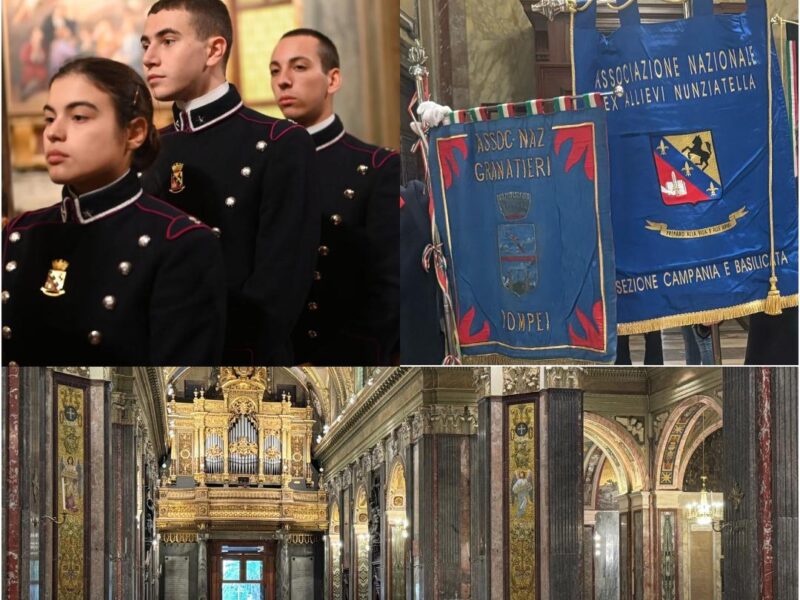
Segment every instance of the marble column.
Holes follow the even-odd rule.
[[[5,469],[6,473],[6,483],[3,501],[6,525],[5,540],[6,553],[5,551],[4,588],[8,598],[14,600],[20,600],[20,558],[21,548],[20,525],[19,450],[19,412],[20,408],[19,367],[14,365],[5,368],[6,384],[3,438],[7,448]]]
[[[583,555],[590,554],[595,566],[594,588],[595,592],[595,600],[620,600],[620,574],[619,513],[615,511],[598,511],[595,516],[595,525],[594,532],[600,539],[593,539],[592,547]],[[591,565],[584,564],[584,569],[589,570]]]
[[[771,390],[773,434],[772,455],[773,477],[772,481],[773,501],[774,544],[776,560],[774,564],[773,587],[774,598],[789,598],[797,594],[798,584],[798,390],[797,382],[798,371],[794,368],[771,369],[772,375]]]
[[[643,491],[630,494],[630,519],[629,526],[631,530],[629,536],[631,547],[629,551],[631,559],[631,597],[635,600],[644,600],[655,597],[653,587],[651,543],[651,493]]]
[[[623,494],[616,497],[618,507],[619,521],[619,569],[620,577],[619,582],[620,596],[623,600],[627,600],[632,597],[630,580],[631,578],[631,513],[630,509],[631,503],[630,498],[628,494]]]
[[[201,533],[197,535],[198,556],[197,593],[198,600],[208,600],[208,568],[207,545],[209,534],[205,533]]]
[[[492,510],[491,507],[503,506],[505,484],[503,480],[504,447],[503,440],[504,406],[502,396],[490,396],[479,400],[478,413],[479,426],[476,446],[475,467],[475,510],[477,517],[473,526],[473,537],[476,543],[473,571],[473,582],[477,590],[485,590],[487,600],[500,600],[504,598],[506,568],[503,561],[492,559],[503,555],[505,547],[504,532],[504,515],[502,510]]]
[[[725,495],[725,527],[722,540],[725,559],[723,569],[725,586],[722,597],[726,600],[769,600],[792,597],[797,588],[797,509],[797,373],[795,369],[750,368],[746,369],[726,369],[723,373],[723,404],[725,423],[723,430],[723,491]]]
[[[291,579],[289,557],[289,536],[287,532],[283,531],[275,535],[278,542],[277,553],[277,600],[290,600],[290,593]]]
[[[470,528],[473,516],[471,504],[471,465],[476,417],[474,408],[461,406],[425,406],[416,414],[412,431],[412,442],[414,446],[414,470],[418,475],[414,498],[413,542],[414,546],[415,589],[420,600],[446,598],[469,598],[473,595],[470,576],[471,560]]]
[[[111,549],[108,545],[108,523],[113,517],[110,492],[106,491],[106,482],[111,480],[110,450],[111,445],[108,385],[105,380],[91,380],[87,395],[87,416],[89,421],[86,432],[89,442],[89,453],[87,463],[91,462],[89,484],[89,512],[86,516],[89,522],[87,541],[89,581],[88,597],[101,598],[105,597],[105,590],[109,589],[110,573],[108,555]]]
[[[541,599],[580,598],[582,579],[582,539],[583,517],[582,472],[583,427],[582,423],[583,393],[581,389],[546,389],[541,392],[540,421],[539,432],[544,438],[540,446],[540,475],[539,494],[543,501],[540,510],[540,554],[542,558],[541,573]]]
[[[42,440],[47,437],[42,426],[43,415],[49,413],[49,406],[46,382],[46,370],[41,368],[26,368],[19,372],[19,448],[20,464],[25,466],[19,473],[19,498],[20,520],[19,524],[20,544],[19,564],[20,568],[19,588],[22,597],[26,597],[30,588],[41,588],[42,553],[41,533],[51,522],[39,518],[43,513],[42,483],[49,474],[46,468],[42,451]],[[13,525],[9,522],[9,535]]]

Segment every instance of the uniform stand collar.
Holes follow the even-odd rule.
[[[343,125],[337,114],[330,124],[318,131],[312,133],[312,137],[317,150],[318,151],[323,149],[335,143],[342,138],[345,132]]]
[[[98,189],[79,195],[74,192],[68,185],[63,187],[62,194],[61,215],[64,222],[78,222],[84,224],[95,221],[114,213],[137,200],[141,196],[142,191],[139,179],[134,171],[128,170],[123,176],[111,183]]]
[[[182,110],[177,104],[173,104],[174,125],[176,130],[194,132],[208,127],[232,114],[242,106],[241,97],[233,84],[229,84],[228,90],[220,97],[202,105],[193,107],[191,102],[187,105],[189,110]]]

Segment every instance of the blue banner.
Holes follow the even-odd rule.
[[[642,26],[636,1],[620,13],[620,28],[606,36],[596,30],[596,2],[573,16],[574,86],[578,93],[611,91],[618,83],[624,87],[623,97],[606,96],[613,226],[614,230],[619,333],[627,334],[736,317],[797,305],[797,197],[785,103],[775,56],[768,74],[768,24],[764,0],[749,0],[744,14],[713,15],[711,0],[696,0],[691,18]]]
[[[605,113],[598,94],[578,99],[583,108],[576,111],[574,99],[555,99],[556,112],[485,120],[486,109],[473,109],[455,113],[476,122],[450,124],[432,130],[429,142],[431,184],[437,222],[448,267],[449,290],[453,301],[460,347],[464,356],[481,355],[486,359],[566,359],[572,361],[614,362],[616,347],[616,312],[613,285],[614,266],[610,228],[608,172]],[[540,112],[541,100],[526,103],[528,113]],[[498,113],[509,114],[511,105],[499,105]]]

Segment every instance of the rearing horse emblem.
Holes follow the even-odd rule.
[[[681,152],[693,161],[697,165],[704,170],[708,167],[709,161],[713,152],[711,143],[707,141],[705,143],[705,151],[703,148],[704,143],[700,135],[697,135],[693,138],[691,146],[687,146],[682,149]]]
[[[710,200],[717,200],[722,197],[723,189],[711,130],[705,130],[673,135],[651,135],[651,146],[663,202],[668,205],[693,204]]]

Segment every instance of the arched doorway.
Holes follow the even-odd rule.
[[[409,523],[407,517],[406,486],[405,469],[401,460],[397,459],[390,472],[389,485],[387,490],[386,511],[386,519],[389,535],[388,543],[389,593],[388,597],[392,600],[404,600],[406,596],[406,560],[408,531]]]
[[[646,489],[649,483],[643,450],[644,435],[637,437],[639,429],[631,416],[626,426],[594,413],[584,413],[584,561],[587,566],[585,570],[584,598],[629,598],[632,591],[634,564],[644,562],[640,551],[633,542],[631,513],[624,497]]]

